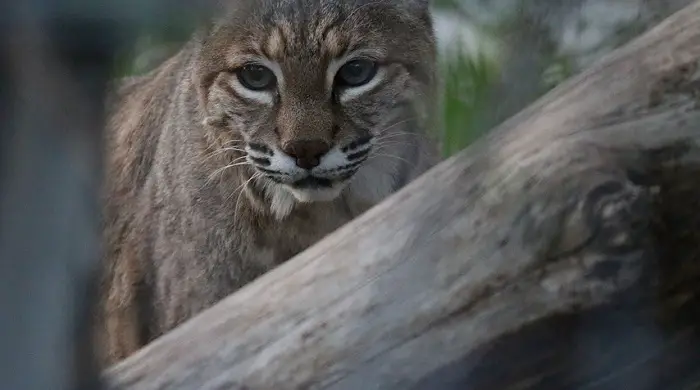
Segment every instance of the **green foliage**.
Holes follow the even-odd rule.
[[[574,65],[572,63],[572,59],[569,57],[561,55],[552,55],[548,57],[546,62],[548,65],[545,69],[542,75],[542,95],[555,87],[575,73]]]
[[[483,55],[468,56],[463,54],[452,58],[442,58],[441,63],[441,69],[444,80],[444,91],[442,111],[443,116],[442,147],[443,155],[447,157],[465,148],[485,131],[479,124],[480,112],[488,109],[488,96],[498,75],[498,66]]]

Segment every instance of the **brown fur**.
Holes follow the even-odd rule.
[[[99,342],[105,366],[119,361],[156,338],[312,244],[412,180],[436,161],[433,145],[423,132],[430,121],[435,85],[435,47],[427,1],[311,0],[239,0],[225,16],[190,41],[179,53],[148,75],[123,81],[110,100],[107,146],[107,169],[105,211],[105,271],[103,281],[103,311],[100,317]],[[319,139],[339,147],[369,133],[377,141],[368,158],[350,178],[334,178],[340,193],[327,201],[303,201],[290,195],[289,183],[272,181],[250,162],[223,168],[246,159],[245,147],[255,141],[275,148],[297,139]],[[325,83],[327,67],[335,57],[357,48],[372,52],[382,65],[382,82],[359,98],[335,104]],[[274,97],[274,104],[262,104],[241,95],[234,85],[234,72],[251,56],[277,62],[285,80]]]

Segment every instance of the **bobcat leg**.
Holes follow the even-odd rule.
[[[140,296],[140,289],[143,285],[144,274],[133,259],[122,257],[116,261],[106,281],[103,311],[100,323],[101,327],[98,334],[99,338],[100,355],[102,364],[105,368],[118,362],[129,356],[144,346],[146,338],[145,332],[146,324],[141,306],[143,302]]]

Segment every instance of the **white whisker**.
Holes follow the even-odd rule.
[[[224,146],[227,145],[234,143],[241,144],[241,145],[247,143],[243,140],[231,139],[223,143]]]
[[[247,180],[239,187],[238,191],[239,193],[236,202],[234,206],[234,213],[237,213],[238,209],[238,205],[241,197],[245,191],[246,186],[252,181],[262,177],[262,173],[256,172]],[[236,192],[234,191],[227,198],[226,201]]]
[[[215,157],[220,154],[224,153],[224,152],[233,150],[235,149],[229,149],[225,150],[220,150],[213,152],[207,156],[205,157],[204,161],[208,161],[210,159]],[[233,160],[232,162],[239,161],[246,158],[247,156],[245,155],[244,156],[240,156]],[[241,151],[243,152],[245,153],[245,151]]]
[[[383,147],[388,146],[401,145],[405,145],[409,144],[409,141],[401,141],[395,140],[393,141],[383,141],[375,144],[374,147],[376,149],[380,149]]]
[[[412,118],[407,118],[403,120],[394,123],[378,131],[375,137],[379,137],[383,135],[389,130],[395,127],[417,119],[418,118],[410,117]]]
[[[214,177],[215,176],[220,173],[221,173],[222,175],[225,170],[238,166],[240,166],[251,165],[247,162],[240,162],[238,163],[234,163],[226,165],[215,170],[210,174],[202,187],[203,188],[210,183],[210,182]]]
[[[401,132],[392,132],[392,133],[376,137],[375,139],[378,141],[388,139],[396,138],[404,136],[426,137],[426,135],[424,134],[419,133]]]
[[[378,157],[385,157],[392,158],[405,162],[411,166],[415,166],[415,163],[411,162],[408,160],[404,158],[397,156],[389,154],[383,153],[372,153],[368,159],[367,158],[368,161],[373,158]]]

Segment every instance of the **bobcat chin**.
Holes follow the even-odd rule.
[[[436,146],[426,131],[432,124],[436,95],[436,48],[428,0],[255,0],[231,1],[228,9],[207,28],[199,31],[178,53],[148,74],[122,81],[110,96],[104,207],[104,270],[102,284],[102,305],[97,336],[104,365],[113,364],[303,250],[396,191],[437,162]]]

